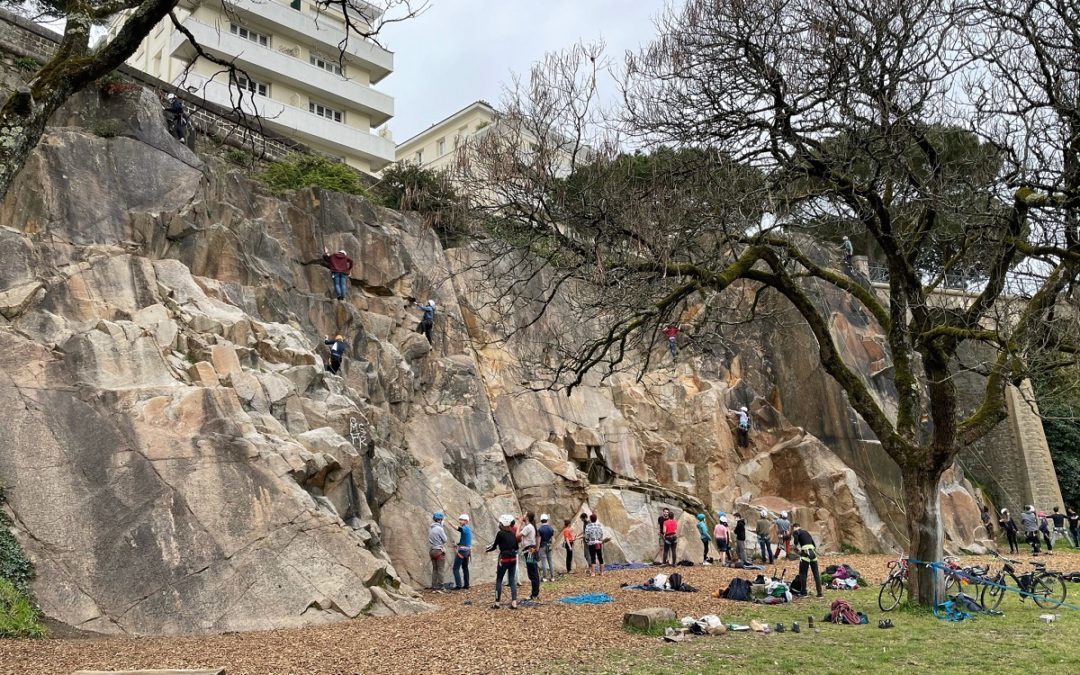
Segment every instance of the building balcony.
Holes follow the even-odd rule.
[[[338,53],[341,40],[345,37],[345,25],[337,13],[327,10],[317,17],[307,12],[301,12],[271,0],[227,0],[225,4],[227,9],[235,11],[241,21],[249,21],[254,24],[271,24],[275,34],[283,34],[300,42],[312,42],[324,48],[331,56]],[[356,59],[369,74],[372,85],[377,83],[393,71],[393,54],[358,35],[349,35],[348,45],[345,49],[346,59]],[[379,12],[376,8],[370,6],[370,11]],[[361,7],[367,3],[357,3]]]
[[[188,17],[182,23],[192,34],[202,48],[213,55],[236,61],[237,66],[247,72],[251,77],[271,83],[280,82],[304,92],[314,93],[320,102],[349,111],[359,110],[369,118],[371,126],[378,126],[393,116],[393,98],[357,81],[347,79],[311,64],[307,61],[261,45],[229,32],[227,26],[220,29]],[[169,55],[189,62],[196,57],[196,52],[183,34],[177,31],[172,34]],[[260,7],[278,6],[271,2]]]
[[[372,172],[377,171],[394,160],[395,148],[391,141],[353,127],[313,114],[306,110],[265,97],[239,91],[225,83],[209,79],[190,72],[182,82],[178,81],[175,85],[185,87],[211,102],[231,109],[238,107],[246,113],[258,115],[264,127],[303,143],[315,146],[321,150],[328,147],[334,152],[346,156],[358,156],[368,161]]]

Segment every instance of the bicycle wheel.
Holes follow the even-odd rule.
[[[1055,608],[1064,603],[1067,591],[1063,578],[1055,574],[1045,573],[1035,577],[1032,583],[1032,598],[1040,608]]]
[[[904,580],[898,577],[894,577],[886,580],[882,585],[879,592],[878,603],[880,609],[885,612],[891,611],[897,607],[903,598],[904,590]]]
[[[956,595],[961,592],[961,587],[959,577],[951,573],[946,573],[944,589],[944,599],[947,600],[952,598]]]
[[[1004,587],[1005,577],[999,576],[990,579],[990,583],[983,588],[980,598],[980,603],[986,610],[996,610],[1000,605],[1007,591]]]

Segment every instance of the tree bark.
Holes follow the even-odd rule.
[[[942,560],[943,555],[943,531],[940,518],[940,495],[939,486],[941,473],[919,468],[902,468],[903,490],[907,526],[910,538],[909,555],[913,560],[929,562]],[[912,565],[909,575],[909,599],[919,605],[932,606],[940,597],[937,587],[940,575],[924,565]]]

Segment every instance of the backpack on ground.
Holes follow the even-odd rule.
[[[668,586],[670,590],[675,591],[679,591],[683,585],[682,578],[679,573],[672,573],[668,578]]]
[[[750,601],[751,597],[751,585],[749,581],[741,578],[734,578],[730,583],[724,594],[725,598],[738,601]]]

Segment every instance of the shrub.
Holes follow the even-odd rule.
[[[15,58],[14,64],[18,67],[28,71],[36,71],[40,66],[39,62],[36,59],[26,56]]]
[[[246,152],[238,148],[228,148],[225,153],[225,160],[231,163],[242,166],[247,166],[251,164],[252,160],[251,156]]]
[[[414,211],[424,214],[446,248],[458,245],[464,240],[467,231],[461,224],[463,220],[460,215],[461,200],[445,174],[420,167],[410,162],[399,162],[385,169],[380,180],[373,189],[378,200],[382,205],[392,209]]]
[[[115,96],[135,92],[141,89],[140,85],[136,84],[125,77],[118,72],[114,71],[98,79],[96,83],[100,92],[107,96]]]
[[[343,163],[318,155],[293,154],[273,164],[260,176],[260,180],[276,193],[314,187],[357,195],[365,195],[364,189],[357,172]]]
[[[95,135],[105,138],[110,138],[118,136],[121,132],[121,126],[119,122],[114,119],[107,118],[95,120],[92,125],[91,130]]]
[[[0,638],[25,637],[42,637],[45,633],[45,628],[41,621],[40,614],[27,595],[19,591],[13,584],[0,578]]]

